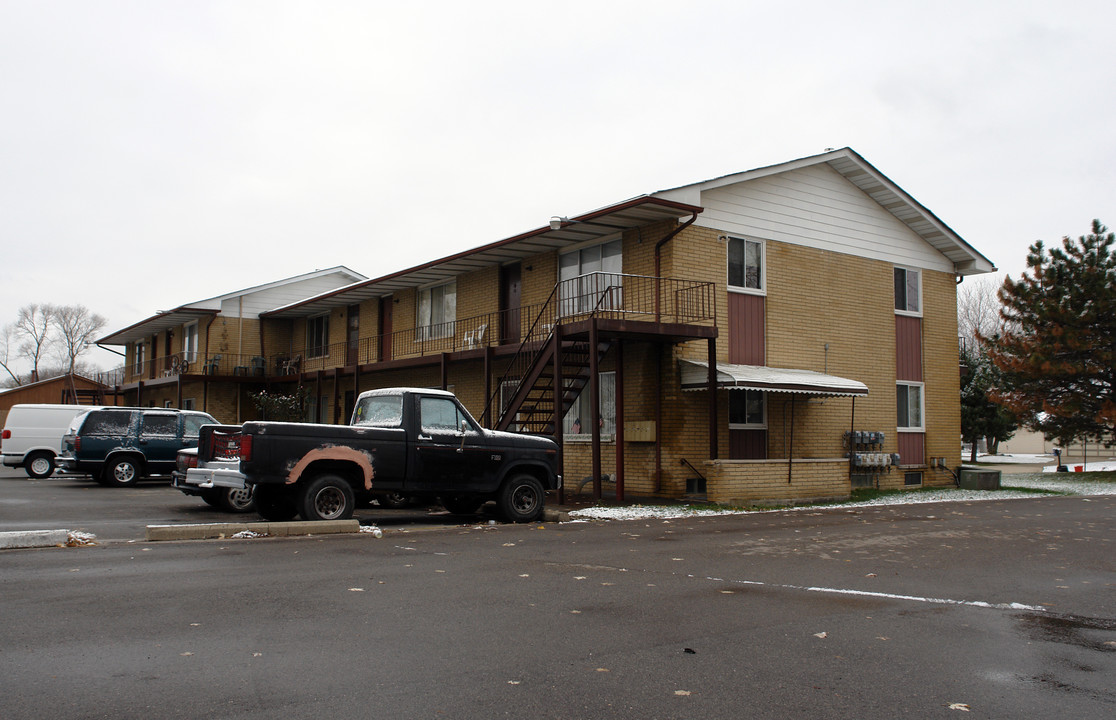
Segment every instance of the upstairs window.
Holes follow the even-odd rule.
[[[182,356],[184,361],[188,363],[192,363],[196,362],[198,345],[198,325],[196,322],[185,325],[183,331],[183,339]]]
[[[923,385],[912,383],[898,383],[897,388],[897,429],[901,431],[924,431],[923,410]]]
[[[907,314],[917,314],[921,313],[920,292],[920,272],[916,270],[896,267],[894,271],[894,282],[895,308],[896,312]]]
[[[617,239],[611,241],[562,254],[559,259],[560,302],[561,314],[565,316],[592,312],[596,309],[619,309],[623,303],[620,293],[622,281],[622,241]]]
[[[134,359],[133,374],[140,375],[145,371],[146,352],[145,350],[146,346],[144,341],[138,341],[134,347]]]
[[[454,336],[456,315],[456,281],[422,289],[418,293],[418,315],[416,325],[417,340],[425,340],[445,338]]]
[[[308,357],[321,357],[328,354],[329,327],[329,316],[327,314],[307,319],[307,340],[306,345]]]
[[[764,243],[755,240],[736,238],[728,238],[728,284],[731,289],[750,291],[763,291],[765,287],[764,258]]]

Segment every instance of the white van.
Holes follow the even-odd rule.
[[[71,422],[77,415],[96,408],[86,405],[38,404],[16,404],[9,410],[0,438],[0,451],[3,466],[24,468],[30,478],[47,478],[54,472],[56,456],[60,453],[62,440]]]

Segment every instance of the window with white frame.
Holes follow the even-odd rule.
[[[451,282],[419,290],[416,326],[416,335],[419,340],[439,339],[453,336],[455,331],[456,309],[456,280]]]
[[[559,256],[560,311],[563,316],[573,315],[591,312],[596,309],[619,309],[622,305],[621,291],[623,266],[622,257],[622,239],[618,239],[565,253]]]
[[[601,372],[599,376],[600,401],[599,410],[601,436],[614,436],[616,429],[616,395],[615,372]],[[591,417],[590,389],[587,384],[565,415],[564,422],[564,435],[591,435]]]
[[[196,363],[198,346],[198,325],[195,321],[184,326],[183,333],[183,339],[182,356],[184,361],[188,363]]]
[[[328,354],[329,334],[329,315],[325,314],[307,319],[307,335],[306,348],[308,357],[321,357]]]
[[[923,394],[924,386],[920,383],[897,383],[897,429],[901,431],[924,431],[924,413]]]
[[[142,374],[145,368],[146,352],[146,346],[144,341],[135,342],[134,349],[134,363],[133,368],[134,374]]]
[[[764,243],[757,240],[738,238],[728,238],[728,285],[731,289],[757,292],[765,290],[764,253]]]
[[[896,267],[894,271],[894,284],[895,306],[896,312],[904,314],[920,314],[921,310],[920,295],[921,288],[920,277],[920,271],[912,269]]]
[[[766,395],[763,391],[747,389],[729,390],[729,417],[730,429],[759,429],[766,428]]]

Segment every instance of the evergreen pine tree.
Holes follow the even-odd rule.
[[[1017,282],[1008,277],[1000,290],[1002,329],[987,340],[990,356],[1004,378],[994,397],[1025,420],[1028,425],[1065,445],[1076,439],[1100,439],[1111,443],[1116,422],[1116,256],[1113,252],[1116,237],[1098,220],[1093,221],[1092,232],[1074,241],[1065,236],[1061,248],[1046,249],[1040,240],[1030,247],[1027,260],[1028,269]]]

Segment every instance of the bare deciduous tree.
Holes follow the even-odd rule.
[[[998,330],[1001,322],[1000,315],[1001,303],[997,296],[999,285],[996,278],[973,278],[959,286],[957,298],[958,316],[958,333],[963,345],[974,351],[979,347],[979,336],[990,337]]]
[[[78,359],[107,322],[105,318],[91,311],[83,305],[67,305],[53,308],[52,321],[58,333],[59,355],[65,367],[65,373],[73,374]]]
[[[14,324],[7,324],[0,328],[0,365],[10,377],[13,384],[18,385],[22,384],[20,379],[16,373],[11,369],[11,349],[14,333]]]
[[[48,304],[30,304],[20,307],[14,327],[14,332],[20,343],[18,351],[20,356],[29,361],[32,365],[31,376],[31,383],[39,380],[39,364],[48,346],[54,311],[54,307]]]

